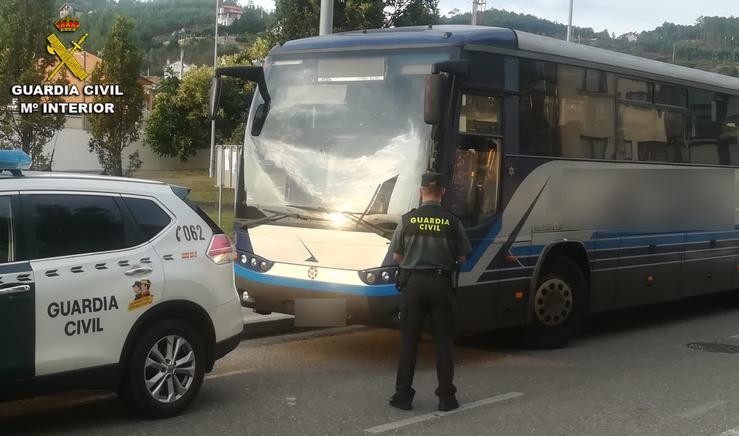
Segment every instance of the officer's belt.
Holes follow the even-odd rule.
[[[451,271],[443,269],[412,269],[408,270],[411,275],[426,275],[435,276],[450,277],[452,273]]]

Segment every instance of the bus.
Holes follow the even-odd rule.
[[[445,173],[449,187],[442,204],[462,220],[474,248],[457,275],[457,331],[471,332],[523,325],[525,336],[540,346],[559,346],[573,336],[587,314],[739,288],[739,79],[503,28],[472,26],[432,26],[358,31],[294,40],[272,49],[262,66],[218,68],[211,103],[216,109],[223,75],[257,82],[239,165],[235,228],[236,247],[235,282],[244,306],[261,313],[294,313],[298,325],[396,324],[400,299],[395,284],[397,267],[388,251],[389,240],[402,215],[419,205],[419,179],[427,169]]]

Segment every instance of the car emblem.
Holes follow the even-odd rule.
[[[312,280],[316,278],[318,273],[318,269],[315,267],[310,267],[308,270],[308,277]]]

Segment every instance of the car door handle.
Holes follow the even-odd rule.
[[[15,286],[3,289],[0,289],[0,295],[9,295],[30,292],[32,286],[28,285],[18,285],[16,286]]]
[[[150,273],[154,270],[150,267],[146,266],[142,267],[136,267],[128,270],[124,272],[125,275],[130,276],[140,275]]]

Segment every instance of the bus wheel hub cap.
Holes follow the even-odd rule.
[[[556,326],[562,324],[569,316],[572,310],[573,300],[573,294],[569,285],[565,282],[559,279],[549,279],[540,284],[535,294],[534,309],[537,319],[543,324],[549,326]]]

